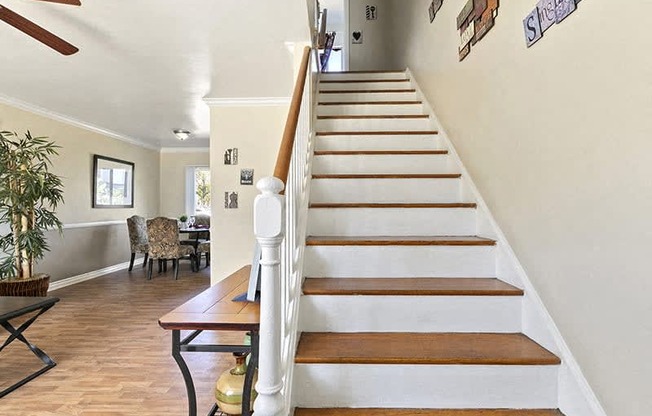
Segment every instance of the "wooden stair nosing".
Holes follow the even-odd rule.
[[[496,246],[496,241],[491,239],[475,236],[371,236],[308,236],[306,239],[306,246]]]
[[[437,135],[440,133],[436,130],[409,130],[407,131],[322,131],[316,132],[316,136],[341,136],[350,135],[354,136],[367,135],[381,136],[386,135]]]
[[[421,209],[425,208],[430,209],[477,209],[477,203],[311,203],[309,206],[310,209],[349,209],[362,208],[385,209]]]
[[[457,179],[461,178],[461,174],[457,173],[446,173],[444,174],[313,174],[311,179]]]
[[[358,119],[427,119],[431,117],[426,114],[407,114],[403,115],[397,114],[395,115],[329,115],[317,116],[318,121],[319,120]]]
[[[558,409],[418,409],[376,408],[296,408],[294,412],[294,416],[393,416],[566,416]]]
[[[410,79],[367,79],[345,80],[320,80],[319,83],[329,84],[336,83],[346,83],[350,84],[355,83],[378,83],[401,82],[410,82]]]
[[[300,338],[295,357],[295,364],[362,364],[399,365],[403,364],[438,365],[560,365],[561,359],[522,333],[408,333],[386,332],[333,333],[323,332],[303,332]]]
[[[375,89],[371,90],[319,90],[319,94],[337,94],[358,93],[412,93],[416,92],[416,89]]]
[[[329,150],[327,151],[314,151],[314,156],[346,155],[447,155],[449,150]]]
[[[315,278],[305,278],[303,286],[303,295],[338,296],[523,296],[524,291],[496,278],[361,278],[336,278],[319,277]]]
[[[382,73],[405,73],[405,70],[360,70],[356,71],[354,70],[352,71],[348,71],[326,72],[321,73],[327,75],[340,74],[356,74],[369,73],[373,74]]]
[[[421,105],[423,101],[417,100],[413,100],[415,101],[409,100],[411,101],[368,101],[346,102],[318,102],[318,105],[328,106],[339,105]]]

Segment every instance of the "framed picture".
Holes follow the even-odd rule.
[[[133,193],[134,191],[134,163],[126,161],[98,155],[94,155],[93,162],[93,181],[92,204],[92,208],[134,208],[134,203]]]

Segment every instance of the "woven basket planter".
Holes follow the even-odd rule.
[[[41,273],[35,275],[28,279],[13,279],[0,281],[0,296],[21,296],[42,297],[47,296],[48,289],[49,287],[50,275]]]

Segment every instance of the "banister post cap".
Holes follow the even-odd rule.
[[[257,189],[263,194],[279,194],[283,190],[285,186],[283,182],[279,179],[270,175],[269,177],[265,177],[259,180],[256,185]]]

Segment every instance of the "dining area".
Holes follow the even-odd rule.
[[[142,268],[147,267],[146,274],[148,280],[152,279],[155,260],[158,274],[167,273],[170,261],[175,281],[179,276],[179,270],[182,261],[188,261],[190,268],[193,272],[198,272],[202,266],[202,258],[204,262],[203,267],[210,267],[210,215],[204,214],[197,214],[182,222],[176,218],[158,217],[147,219],[138,215],[134,215],[126,219],[129,237],[130,251],[129,271],[132,271],[137,254],[144,254]]]

